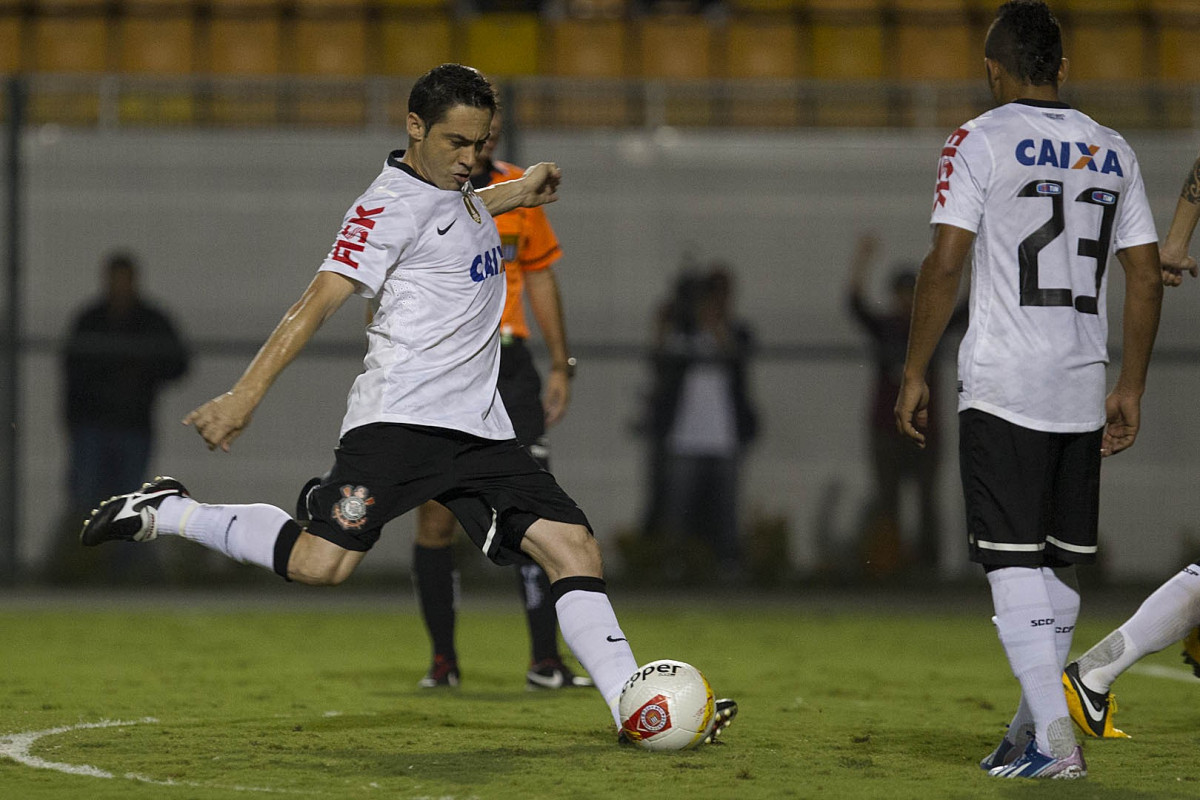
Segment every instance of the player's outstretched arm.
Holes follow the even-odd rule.
[[[1145,389],[1146,377],[1159,322],[1163,289],[1161,281],[1157,247],[1151,243],[1121,250],[1117,253],[1126,275],[1123,338],[1123,354],[1121,368],[1116,384],[1106,401],[1106,423],[1101,452],[1104,457],[1114,455],[1133,445],[1140,426],[1140,401]]]
[[[350,279],[333,272],[318,272],[301,297],[288,311],[231,390],[211,400],[189,413],[183,420],[184,425],[193,425],[211,450],[219,447],[228,453],[232,443],[249,423],[253,412],[277,377],[296,356],[319,328],[345,301],[354,291],[357,285]]]
[[[1191,239],[1200,219],[1200,158],[1197,158],[1182,188],[1175,212],[1165,240],[1160,247],[1159,254],[1162,265],[1163,284],[1170,286],[1178,286],[1182,281],[1183,272],[1187,272],[1193,277],[1198,276],[1197,260],[1188,254]]]
[[[477,194],[484,202],[490,214],[494,217],[519,207],[533,207],[557,201],[557,189],[563,174],[556,164],[549,162],[541,162],[528,168],[521,178],[491,185],[481,190]]]
[[[929,363],[954,311],[964,264],[974,241],[974,233],[954,226],[938,224],[935,228],[931,247],[921,265],[914,298],[907,353],[901,387],[894,410],[898,430],[921,446],[925,447],[925,435],[919,430],[927,426],[929,393],[925,378]]]

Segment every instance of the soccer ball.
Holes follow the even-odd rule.
[[[673,660],[658,660],[640,667],[625,683],[619,699],[619,714],[624,734],[639,747],[650,750],[686,750],[702,742],[714,720],[714,694],[705,677],[693,665]]]

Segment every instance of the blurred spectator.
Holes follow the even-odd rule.
[[[940,556],[940,520],[937,502],[937,474],[940,457],[940,441],[936,398],[931,398],[927,444],[925,449],[915,448],[897,431],[893,409],[901,381],[906,354],[910,318],[918,266],[903,262],[894,265],[889,280],[888,305],[881,310],[868,301],[867,287],[880,245],[874,234],[859,237],[850,268],[849,299],[850,311],[869,336],[875,370],[869,406],[868,432],[869,452],[874,480],[873,497],[862,532],[864,557],[868,563],[868,572],[881,576],[913,563],[932,572],[937,570]],[[905,484],[911,484],[916,494],[918,514],[914,553],[904,553],[899,498]],[[951,331],[965,327],[968,307],[964,301],[956,309],[947,329]],[[929,385],[937,389],[937,360],[931,365]]]
[[[103,267],[104,294],[78,313],[72,324],[64,355],[65,393],[64,411],[69,435],[68,497],[72,524],[98,503],[148,479],[147,468],[153,446],[154,408],[161,386],[186,374],[190,355],[167,315],[144,301],[138,291],[138,265],[131,254],[120,252],[108,256]],[[117,547],[116,578],[131,566],[129,550]],[[72,537],[78,525],[71,525]]]
[[[726,264],[715,264],[702,276],[686,271],[678,281],[673,297],[661,309],[653,359],[655,385],[649,401],[647,433],[650,439],[652,470],[650,499],[646,518],[647,534],[664,535],[673,543],[682,545],[672,563],[679,569],[690,566],[694,575],[672,574],[672,567],[665,564],[668,577],[710,578],[714,565],[723,577],[735,577],[740,571],[738,480],[742,455],[757,433],[757,415],[749,398],[747,369],[752,350],[752,336],[747,326],[732,316],[733,280]]]

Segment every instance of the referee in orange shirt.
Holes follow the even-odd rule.
[[[553,267],[563,252],[542,208],[520,208],[495,218],[502,242],[507,285],[506,302],[501,323],[501,356],[498,388],[518,439],[544,468],[548,467],[549,447],[544,433],[564,416],[568,404],[575,361],[569,357],[559,293]],[[455,627],[458,578],[451,546],[457,523],[452,513],[434,500],[419,507],[412,566],[421,610],[433,644],[433,664],[418,686],[429,688],[458,685],[460,676],[455,645]],[[593,685],[589,678],[576,674],[563,663],[558,646],[557,617],[546,573],[534,563],[519,566],[519,583],[531,636],[531,661],[525,677],[529,689],[553,689]],[[499,112],[493,116],[489,138],[478,159],[470,180],[476,189],[521,177],[523,169],[492,158],[502,130]],[[522,298],[526,296],[551,357],[551,369],[544,387],[525,342],[529,334]]]

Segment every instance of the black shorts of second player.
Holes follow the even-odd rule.
[[[433,498],[453,512],[473,542],[496,564],[529,563],[519,546],[528,527],[539,518],[591,527],[582,510],[515,439],[494,441],[447,429],[376,422],[346,432],[336,450],[334,467],[306,497],[311,519],[307,531],[349,550],[367,551],[375,544],[385,523]]]
[[[960,463],[971,561],[994,567],[1087,564],[1096,561],[1102,429],[1084,433],[1051,433],[1028,429],[974,408],[959,414]]]
[[[543,468],[549,469],[549,446],[546,436],[545,413],[542,401],[542,383],[531,353],[523,339],[516,338],[502,346],[497,387],[513,426],[518,442],[526,447]]]

